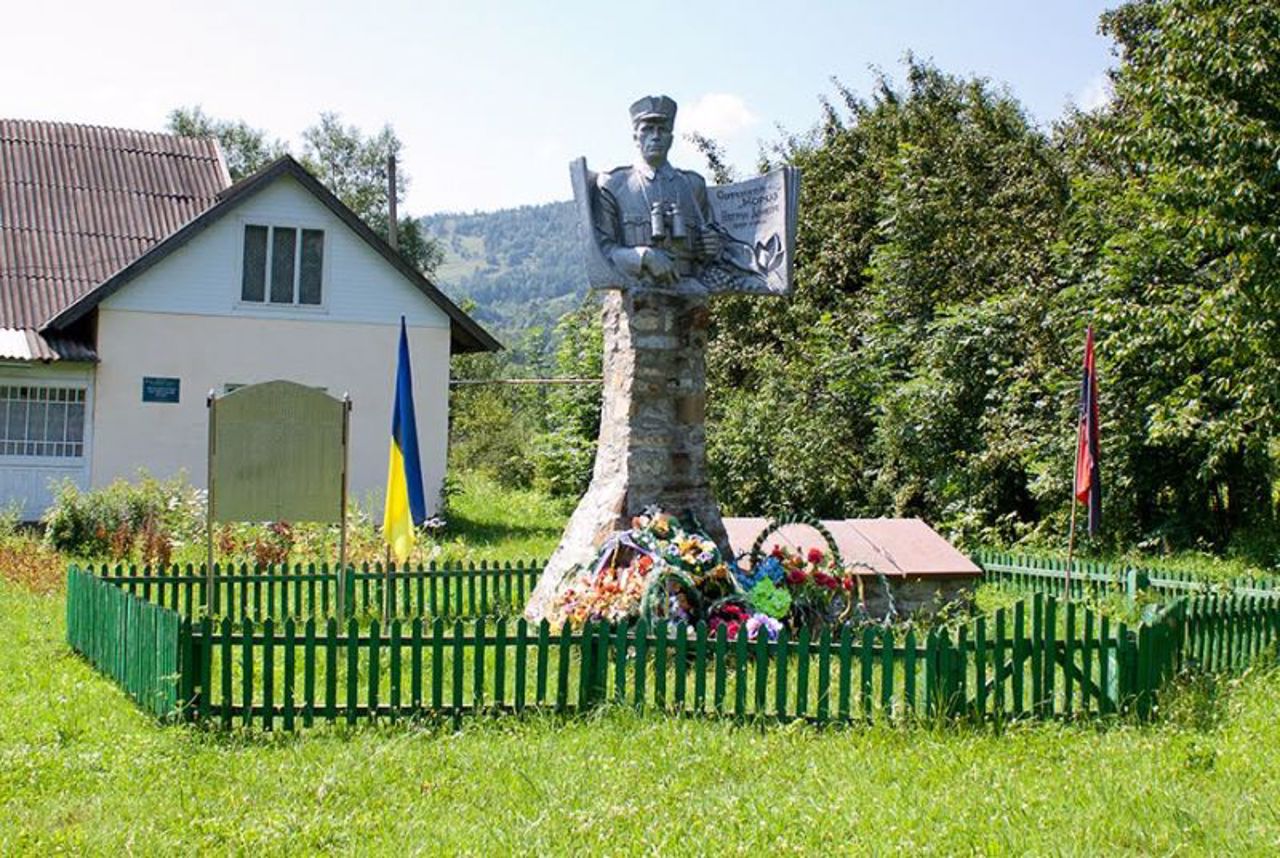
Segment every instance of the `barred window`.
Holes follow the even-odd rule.
[[[84,437],[86,390],[82,388],[32,386],[28,385],[0,385],[0,455],[65,458],[79,458],[84,456]]]

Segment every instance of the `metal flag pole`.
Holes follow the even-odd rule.
[[[1070,599],[1071,595],[1071,578],[1073,563],[1074,542],[1076,521],[1076,508],[1078,504],[1074,491],[1074,477],[1073,479],[1073,489],[1071,499],[1071,514],[1069,532],[1069,541],[1065,580],[1065,598]]]
[[[346,514],[348,487],[349,437],[349,417],[351,409],[351,401],[348,393],[344,392],[342,402],[342,450],[343,458],[342,463],[339,520],[340,524],[338,569],[335,578],[337,585],[337,595],[336,602],[338,615],[341,622],[345,622],[346,618],[345,608],[347,533]]]
[[[1065,598],[1070,599],[1071,595],[1071,577],[1073,566],[1074,545],[1078,499],[1076,495],[1076,477],[1079,471],[1080,453],[1079,435],[1080,427],[1080,418],[1078,414],[1077,425],[1077,439],[1073,472],[1070,495],[1071,511],[1069,531],[1069,540],[1065,579]]]
[[[214,460],[216,455],[215,414],[216,393],[211,388],[207,396],[208,428],[206,522],[206,600],[205,608],[206,616],[212,617],[213,611],[215,579],[214,572],[213,523],[214,518],[215,476]]]

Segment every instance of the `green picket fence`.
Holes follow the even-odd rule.
[[[144,577],[106,578],[74,568],[68,574],[68,642],[152,713],[221,726],[241,725],[290,730],[320,722],[350,723],[419,717],[452,720],[483,713],[542,711],[573,714],[609,701],[656,712],[762,721],[806,720],[819,724],[899,722],[921,719],[989,721],[1130,715],[1145,720],[1158,712],[1160,695],[1179,671],[1230,672],[1273,653],[1280,634],[1280,596],[1194,595],[1154,607],[1136,627],[1119,623],[1085,605],[1036,592],[1017,604],[952,628],[921,633],[872,626],[781,635],[777,641],[728,639],[725,628],[710,635],[705,625],[605,626],[555,630],[508,617],[379,619],[287,613],[297,599],[275,603],[285,616],[273,616],[264,598],[264,620],[243,609],[233,616],[184,618],[146,592]]]
[[[1148,589],[1167,598],[1220,591],[1242,596],[1264,597],[1280,593],[1280,577],[1272,576],[1237,578],[1219,582],[1208,582],[1191,573],[1126,565],[1074,560],[1068,576],[1068,563],[1063,557],[1042,557],[990,551],[979,551],[972,555],[973,561],[983,569],[986,580],[1026,592],[1051,592],[1062,595],[1069,579],[1072,598],[1083,598],[1087,595],[1107,591],[1124,591],[1131,596]]]
[[[1280,636],[1280,613],[1277,609],[1277,596],[1244,596],[1199,595],[1179,600],[1182,610],[1183,640],[1178,655],[1177,670],[1190,669],[1206,673],[1239,672],[1260,659],[1273,657],[1273,651]]]
[[[179,657],[181,619],[175,611],[137,598],[91,573],[73,568],[68,573],[66,610],[67,638],[69,645],[101,672],[113,679],[144,709],[160,717],[172,715],[178,709]]]
[[[381,615],[389,579],[391,584],[390,615],[395,616],[465,617],[515,614],[521,612],[541,573],[543,564],[537,561],[496,564],[484,562],[462,566],[422,566],[401,570],[392,563],[390,580],[382,564],[349,569],[343,579],[347,616]],[[215,563],[213,617],[260,621],[271,618],[335,615],[338,608],[339,574],[327,564],[254,566]],[[190,618],[203,612],[208,584],[204,566],[166,567],[86,566],[89,572],[143,600],[168,607]]]
[[[930,718],[982,720],[1072,718],[1132,713],[1143,719],[1154,713],[1159,690],[1177,665],[1183,609],[1174,609],[1158,623],[1131,629],[1074,604],[1038,596],[949,632],[934,630],[922,637],[878,627],[781,635],[777,641],[730,639],[722,627],[712,636],[704,625],[610,626],[596,623],[578,631],[507,621],[394,620],[389,624],[334,619],[203,620],[183,623],[183,699],[187,718],[206,723],[292,729],[314,724],[423,717],[459,720],[468,714],[529,711],[580,712],[606,701],[674,715],[702,715],[756,721],[808,720],[817,724],[891,722]]]

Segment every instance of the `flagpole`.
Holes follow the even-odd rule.
[[[389,543],[386,547],[384,568],[385,574],[385,578],[383,606],[383,621],[384,625],[390,622],[393,581],[391,561],[391,548]]]
[[[1065,597],[1070,600],[1071,592],[1070,588],[1073,563],[1077,508],[1078,504],[1076,479],[1079,471],[1080,457],[1080,445],[1079,441],[1080,423],[1082,418],[1081,414],[1077,412],[1075,455],[1075,464],[1073,468],[1072,485],[1070,493],[1071,513],[1069,531],[1068,553],[1065,580]]]
[[[1074,540],[1075,535],[1076,517],[1078,502],[1074,492],[1074,476],[1073,479],[1073,489],[1071,499],[1071,512],[1069,534],[1068,556],[1066,565],[1065,588],[1065,598],[1070,599],[1071,595],[1071,576],[1073,564]]]

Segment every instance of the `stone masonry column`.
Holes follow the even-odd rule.
[[[649,290],[607,291],[603,309],[603,396],[601,426],[592,479],[538,583],[524,613],[531,620],[541,620],[577,566],[591,564],[605,540],[616,531],[629,529],[631,518],[653,504],[681,517],[692,515],[728,558],[730,545],[710,486],[706,467],[704,418],[706,398],[705,348],[709,318],[705,295],[683,295]]]

